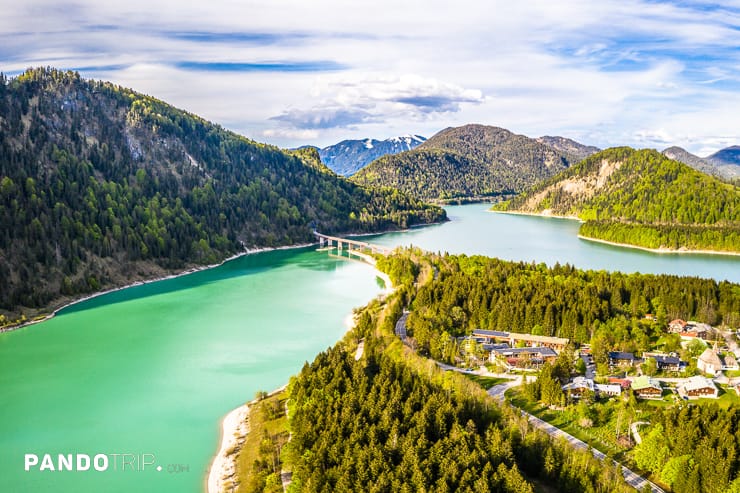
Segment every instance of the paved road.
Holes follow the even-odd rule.
[[[580,357],[584,362],[586,367],[585,378],[593,380],[595,377],[595,372],[596,366],[593,362],[591,355],[581,354]]]
[[[535,427],[544,431],[553,438],[564,438],[574,447],[578,449],[591,450],[592,454],[598,459],[603,461],[610,460],[606,455],[596,449],[592,449],[589,445],[558,428],[520,409],[523,416],[527,416],[528,421]],[[639,491],[643,490],[648,483],[653,493],[665,493],[662,489],[632,471],[626,467],[612,460],[613,463],[620,466],[626,482]],[[501,403],[505,401],[504,394],[509,388],[519,385],[517,381],[513,381],[494,386],[488,390],[488,394]]]
[[[407,337],[406,326],[406,322],[409,312],[404,312],[397,322],[395,326],[395,333],[404,343]]]

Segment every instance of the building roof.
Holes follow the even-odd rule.
[[[727,353],[724,357],[725,366],[728,367],[733,367],[738,365],[736,358],[730,353]]]
[[[615,360],[625,360],[634,361],[635,358],[633,353],[627,352],[609,352],[609,358]]]
[[[579,376],[574,378],[572,382],[570,382],[562,387],[563,390],[586,389],[591,391],[595,391],[595,385],[593,379],[588,379],[582,376]]]
[[[680,358],[671,356],[661,355],[652,355],[651,357],[655,359],[659,366],[662,365],[680,365],[681,361]]]
[[[510,333],[509,337],[514,340],[522,340],[541,343],[542,344],[553,344],[566,346],[569,342],[569,338],[564,338],[554,337],[520,333]]]
[[[682,386],[685,391],[690,391],[697,390],[705,388],[711,388],[716,391],[717,389],[713,382],[709,379],[705,377],[696,375],[689,378],[679,386]]]
[[[510,333],[506,332],[480,329],[475,329],[473,332],[473,336],[478,336],[495,337],[508,338]]]
[[[685,327],[687,324],[687,322],[681,319],[674,319],[668,324],[672,326],[674,325],[678,325],[682,327]]]
[[[557,353],[552,349],[548,347],[527,347],[525,348],[506,348],[494,349],[492,350],[498,354],[506,356],[524,354],[537,354],[543,357],[556,357]]]
[[[641,375],[643,376],[638,377],[632,381],[631,388],[637,391],[649,388],[654,388],[659,390],[663,390],[658,380],[656,380],[645,375]]]
[[[618,384],[595,384],[596,389],[597,391],[612,394],[620,394],[622,390],[622,386]]]
[[[722,362],[716,352],[712,348],[708,348],[699,356],[698,360],[702,362],[706,365],[711,365],[718,369],[723,366]]]

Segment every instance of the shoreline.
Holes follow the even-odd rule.
[[[251,406],[257,403],[258,399],[254,399],[228,412],[222,419],[220,424],[221,432],[221,437],[218,451],[211,462],[205,480],[207,493],[221,493],[226,480],[233,478],[236,472],[235,456],[237,448],[241,446],[250,430],[249,417]],[[287,389],[287,384],[270,392],[266,397],[270,397]]]
[[[302,244],[290,245],[276,247],[264,247],[252,249],[246,249],[239,253],[233,255],[217,263],[208,265],[191,267],[183,271],[154,278],[140,280],[131,282],[119,287],[115,287],[100,291],[75,299],[56,308],[49,314],[40,318],[36,318],[19,324],[0,328],[0,334],[13,331],[44,322],[53,318],[61,311],[74,305],[108,294],[134,287],[157,282],[181,277],[202,271],[219,267],[231,261],[235,260],[244,256],[272,251],[284,250],[308,247],[317,243],[306,243]]]
[[[581,223],[585,222],[579,218],[575,216],[565,216],[550,214],[529,212],[513,211],[503,211],[488,209],[487,213],[488,212],[500,214],[505,214],[527,216],[546,218],[559,219],[570,220],[577,221]]]
[[[594,242],[622,248],[627,248],[640,250],[656,254],[686,254],[707,255],[730,256],[740,256],[740,252],[730,252],[710,250],[693,250],[687,249],[683,250],[679,250],[663,248],[653,248],[625,243],[614,242],[612,241],[589,237],[578,234],[577,238],[582,240]],[[487,212],[506,214],[528,216],[569,220],[573,220],[583,223],[586,222],[574,216],[562,216],[549,214],[512,211],[504,211],[490,210]]]
[[[683,254],[731,256],[740,257],[740,252],[728,252],[708,250],[680,250],[661,248],[655,249],[642,246],[616,242],[595,238],[587,237],[579,234],[578,238],[582,240],[594,242],[622,248],[627,248],[636,249],[656,254]]]
[[[236,475],[236,464],[234,454],[229,455],[225,454],[229,449],[244,442],[249,431],[248,417],[250,406],[257,402],[256,399],[234,409],[225,415],[221,422],[222,435],[218,452],[211,461],[206,478],[206,493],[221,493],[224,479],[228,479]],[[373,266],[375,275],[384,281],[386,288],[377,296],[386,297],[396,290],[388,275]],[[357,322],[355,311],[351,311],[342,321],[346,328],[345,336],[354,329]],[[270,392],[269,397],[288,388],[286,383],[281,387]],[[241,420],[240,416],[247,416]]]

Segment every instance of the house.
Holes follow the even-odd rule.
[[[580,398],[587,392],[591,392],[595,393],[596,391],[595,385],[593,379],[588,379],[582,376],[579,376],[574,378],[572,382],[570,382],[562,387],[562,390],[566,392],[573,398]]]
[[[674,356],[662,355],[651,355],[648,357],[652,358],[656,361],[657,369],[661,371],[679,372],[681,368],[681,362],[680,358]]]
[[[609,366],[631,367],[635,363],[635,358],[633,353],[625,352],[609,352]]]
[[[617,396],[621,395],[623,388],[620,384],[595,384],[597,394],[602,395],[613,396]]]
[[[694,376],[689,378],[684,382],[678,385],[677,389],[680,396],[686,399],[711,398],[718,398],[718,390],[712,381],[705,377],[701,376]]]
[[[637,378],[632,381],[631,387],[637,397],[645,399],[649,399],[660,398],[662,394],[662,388],[659,381],[644,375]]]
[[[686,327],[687,323],[687,322],[681,319],[675,319],[668,324],[668,328],[669,332],[674,333],[678,333],[683,332]]]
[[[557,354],[553,349],[546,347],[512,348],[505,348],[493,349],[490,354],[489,361],[494,362],[504,360],[509,367],[514,368],[538,368],[546,362],[552,362],[557,358]]]
[[[704,373],[714,376],[722,370],[723,363],[714,349],[707,348],[699,357],[697,361],[697,368]]]
[[[683,340],[689,340],[694,338],[698,338],[704,340],[710,339],[714,332],[714,330],[710,325],[703,323],[691,322],[686,322],[686,326],[684,328],[679,334]]]
[[[631,386],[631,382],[629,379],[625,379],[613,377],[608,378],[609,384],[615,385],[619,385],[622,391],[624,391],[630,388]]]
[[[554,337],[529,334],[508,332],[478,329],[473,331],[472,337],[484,339],[488,342],[495,341],[508,343],[512,347],[522,343],[530,347],[547,347],[558,352],[562,351],[569,344],[569,339]]]

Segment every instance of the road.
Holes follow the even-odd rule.
[[[395,326],[395,334],[400,338],[402,342],[405,342],[407,337],[406,322],[409,312],[405,311],[402,315],[397,322]]]
[[[598,459],[602,461],[611,460],[604,454],[596,449],[592,449],[589,445],[573,436],[554,426],[520,409],[523,416],[527,416],[528,421],[535,427],[545,432],[553,438],[564,438],[574,447],[578,449],[591,450],[592,454]],[[665,493],[661,488],[645,479],[626,467],[612,460],[612,463],[621,467],[623,476],[626,482],[637,490],[641,492],[648,483],[653,493]],[[518,385],[518,381],[513,381],[494,386],[488,390],[488,394],[501,403],[505,401],[504,393],[510,388]]]

